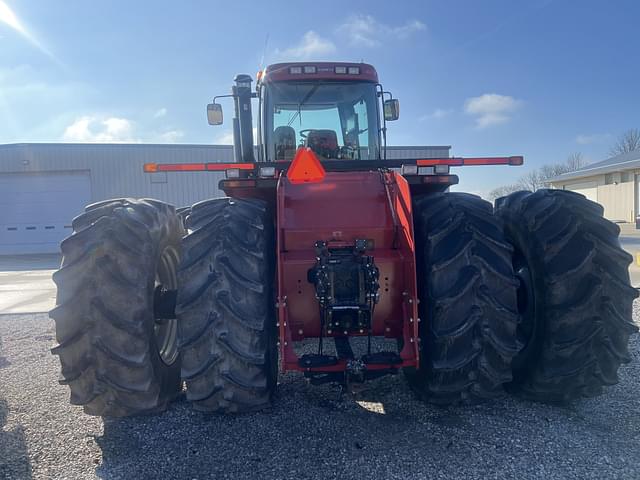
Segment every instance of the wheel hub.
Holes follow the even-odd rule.
[[[535,294],[532,275],[530,270],[524,261],[517,261],[515,267],[515,274],[520,284],[517,291],[517,302],[520,319],[516,332],[518,342],[521,346],[520,352],[513,360],[514,369],[518,370],[526,364],[531,354],[537,335],[538,326],[537,324],[535,304]]]
[[[170,365],[176,361],[179,353],[177,337],[177,322],[175,311],[177,292],[177,268],[178,258],[177,253],[172,247],[167,247],[163,252],[158,263],[154,292],[154,332],[156,348],[161,359],[165,364]]]

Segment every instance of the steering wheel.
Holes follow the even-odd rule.
[[[298,132],[302,140],[306,140],[308,136],[308,133],[313,131],[316,129],[303,129]]]

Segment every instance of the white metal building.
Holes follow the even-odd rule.
[[[633,222],[636,216],[640,214],[640,150],[615,156],[599,162],[588,165],[576,171],[561,175],[551,180],[552,187],[556,188],[574,191],[582,194],[591,200],[601,204],[604,208],[604,216],[610,220],[621,222]]]
[[[111,198],[128,197],[142,197],[155,198],[180,206],[190,205],[204,199],[222,196],[217,185],[223,174],[212,172],[192,172],[143,174],[142,166],[146,162],[167,163],[217,162],[233,162],[233,147],[225,145],[157,145],[135,144],[0,144],[0,255],[59,252],[59,242],[71,233],[71,220],[80,213],[87,204]],[[449,146],[434,146],[430,147],[388,147],[387,158],[434,158],[449,157]]]

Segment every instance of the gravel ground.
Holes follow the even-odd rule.
[[[637,335],[631,339],[633,362],[621,369],[621,384],[609,389],[605,396],[576,403],[568,407],[546,406],[509,397],[475,407],[441,409],[415,401],[401,376],[384,378],[367,385],[358,395],[339,398],[336,386],[311,387],[298,374],[282,376],[277,402],[270,412],[233,417],[209,416],[194,412],[183,399],[162,415],[109,421],[83,415],[81,408],[68,405],[68,389],[57,384],[58,360],[48,352],[55,342],[53,324],[46,315],[0,315],[0,478],[138,479],[175,478],[195,479],[292,478],[343,479],[406,478],[529,478],[562,479],[640,478],[640,342]],[[640,303],[635,304],[634,317],[640,324]]]

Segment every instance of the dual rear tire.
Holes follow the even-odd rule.
[[[564,402],[600,394],[605,386],[617,383],[617,371],[621,364],[629,362],[628,338],[637,329],[632,322],[632,302],[639,294],[629,285],[628,266],[632,259],[618,244],[619,227],[603,218],[603,207],[571,192],[544,189],[536,192],[518,192],[498,200],[494,212],[490,204],[475,196],[459,193],[442,193],[425,196],[415,202],[414,220],[417,250],[418,282],[422,318],[421,329],[422,364],[420,369],[406,371],[409,383],[420,397],[437,404],[469,403],[498,395],[505,389],[536,401]]]
[[[60,383],[70,386],[72,404],[82,405],[87,414],[106,416],[125,416],[162,411],[182,390],[180,375],[180,353],[177,347],[177,322],[161,311],[159,301],[164,291],[177,289],[177,275],[183,227],[172,206],[152,200],[117,199],[91,205],[73,221],[73,234],[62,242],[63,265],[52,277],[58,288],[56,306],[49,314],[55,320],[58,345],[51,351],[59,357],[62,366]]]

